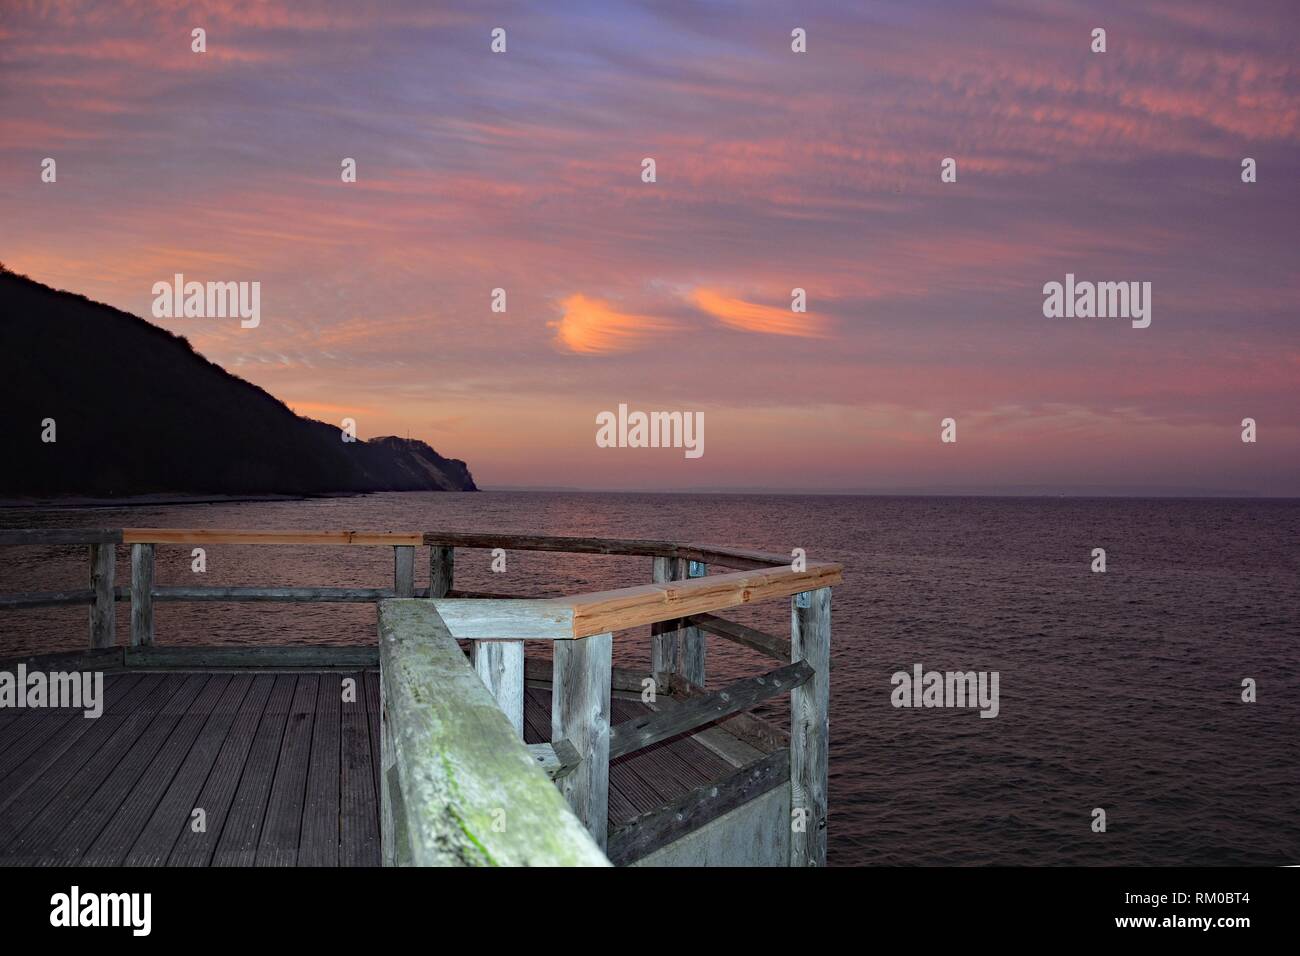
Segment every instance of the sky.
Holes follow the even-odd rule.
[[[697,3],[80,3],[0,1],[0,262],[49,285],[88,295],[185,335],[200,352],[310,416],[336,424],[353,417],[360,437],[408,433],[469,464],[479,485],[673,490],[770,488],[815,491],[1113,491],[1300,495],[1300,243],[1300,7],[1291,2]],[[179,272],[188,280],[260,282],[262,319],[255,329],[228,318],[152,318],[153,285]],[[1076,280],[1151,282],[1151,326],[1137,329],[1125,318],[1044,317],[1044,284]],[[704,414],[704,450],[598,447],[596,417],[619,408]],[[342,182],[342,159],[356,159],[357,182]],[[206,30],[206,53],[191,51],[193,28]],[[956,160],[956,182],[940,181],[944,158]],[[806,290],[807,312],[791,311],[794,288]],[[940,441],[943,419],[956,421],[956,442]],[[56,159],[56,182],[41,181],[44,158]],[[1245,417],[1256,420],[1257,441],[1240,440]],[[1255,159],[1257,182],[1241,181],[1245,157]],[[1106,30],[1106,52],[1092,52],[1094,28]],[[795,28],[806,31],[806,53],[791,50]],[[496,27],[505,29],[505,53],[490,49]],[[491,310],[496,288],[506,290],[506,312]]]

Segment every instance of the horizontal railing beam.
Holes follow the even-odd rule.
[[[0,529],[0,546],[118,544],[123,543],[123,532],[119,529]]]
[[[95,599],[95,591],[88,589],[74,589],[74,590],[50,592],[36,592],[8,595],[0,595],[0,610],[30,608],[52,606],[88,604]]]
[[[247,602],[324,603],[369,603],[399,597],[394,588],[285,587],[181,587],[155,586],[151,592],[155,600],[183,602],[187,601],[229,603]],[[499,600],[551,600],[533,596],[491,592],[481,592],[452,590],[446,597],[456,599]],[[131,588],[119,585],[114,591],[116,601],[131,601]],[[429,588],[416,588],[412,597],[429,598]],[[40,595],[14,595],[15,598],[36,597]],[[49,592],[53,594],[77,594],[81,592]],[[4,597],[0,597],[0,610],[4,607]]]
[[[555,742],[547,742],[525,745],[529,752],[552,780],[562,778],[577,768],[582,760],[576,748],[567,739]]]
[[[487,533],[427,532],[422,536],[425,545],[486,549],[503,548],[509,550],[644,556],[675,556],[677,545],[668,541],[641,539],[619,539]]]
[[[121,538],[123,543],[197,545],[226,544],[271,545],[419,546],[423,544],[423,534],[403,532],[315,531],[273,531],[249,530],[134,528],[122,529]]]
[[[726,813],[786,783],[789,776],[789,755],[787,750],[778,750],[730,774],[721,781],[700,786],[672,802],[610,829],[607,852],[612,864],[623,865],[634,862],[696,830]],[[779,825],[787,825],[783,818]]]
[[[805,571],[795,571],[788,567],[736,572],[592,593],[561,599],[574,611],[574,637],[627,629],[773,598],[784,597],[841,583],[842,573],[839,564],[810,561]]]
[[[686,559],[719,566],[737,569],[756,569],[792,566],[792,557],[784,555],[747,549],[734,548],[697,544],[677,545],[677,555]]]
[[[752,712],[742,711],[719,720],[716,725],[738,739],[763,752],[770,752],[778,749],[789,750],[789,732]],[[661,709],[670,709],[694,698],[704,696],[709,692],[690,683],[679,675],[674,675],[668,688],[660,698],[664,705]]]
[[[653,744],[703,727],[783,693],[787,693],[811,679],[815,673],[806,663],[796,662],[766,674],[737,681],[720,690],[687,699],[679,707],[647,714],[615,725],[610,733],[610,760],[637,751]]]
[[[629,668],[611,667],[611,690],[620,692],[641,694],[646,688],[645,681],[651,676],[647,673]],[[553,661],[530,657],[525,659],[525,679],[526,683],[550,685],[553,681]]]
[[[125,666],[143,668],[220,669],[269,668],[325,669],[340,668],[351,669],[377,667],[379,662],[378,648],[374,645],[342,646],[301,644],[297,645],[217,646],[171,647],[146,646],[126,648],[124,660]]]
[[[686,619],[699,629],[742,645],[781,661],[791,661],[791,646],[790,641],[748,626],[706,613],[692,616]]]
[[[176,602],[211,602],[226,603],[249,602],[352,603],[372,603],[397,596],[393,588],[275,587],[166,587],[154,587],[152,594],[155,601]],[[119,589],[119,600],[124,597]]]
[[[323,531],[156,528],[131,528],[123,529],[0,529],[0,545],[25,545],[94,544],[99,543],[200,545],[205,544],[406,546],[422,545],[490,549],[498,547],[517,550],[680,558],[737,569],[759,569],[790,565],[792,558],[778,553],[702,544],[680,544],[662,540],[486,533],[436,532],[370,532],[350,530]]]

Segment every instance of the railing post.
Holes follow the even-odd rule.
[[[154,645],[154,611],[153,592],[155,565],[155,545],[137,543],[131,545],[131,622],[130,645],[134,647]]]
[[[394,546],[395,575],[394,580],[394,593],[397,598],[409,598],[414,596],[414,546]]]
[[[804,661],[814,672],[813,678],[791,692],[790,772],[792,809],[790,855],[790,866],[824,866],[826,861],[827,770],[828,765],[831,601],[831,588],[822,588],[792,597],[792,662]]]
[[[90,633],[90,647],[94,649],[114,647],[115,641],[115,545],[111,543],[90,544],[90,588],[95,594],[89,611]]]
[[[453,585],[454,561],[454,547],[434,545],[430,549],[430,598],[444,598],[449,596]]]
[[[706,640],[704,632],[697,627],[689,626],[682,630],[681,673],[685,680],[698,687],[704,687],[706,676]],[[687,561],[687,578],[697,578],[707,576],[708,571],[706,563],[694,561]]]
[[[581,759],[580,766],[556,782],[571,808],[604,852],[608,836],[608,796],[610,729],[610,703],[612,656],[612,632],[579,639],[555,641],[552,695],[552,743],[566,739],[575,747]]]
[[[523,740],[524,702],[524,641],[473,641],[471,647],[473,667],[511,723],[519,737]]]
[[[680,627],[680,621],[674,620],[651,624],[651,673],[658,689],[667,692],[670,688],[672,678],[677,672],[677,656]],[[680,579],[685,566],[681,559],[669,557],[654,557],[653,562],[653,582],[664,583]]]

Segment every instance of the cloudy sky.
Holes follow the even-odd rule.
[[[469,462],[480,484],[622,488],[968,489],[1141,488],[1300,494],[1300,242],[1300,7],[1288,2],[616,3],[75,3],[5,1],[0,27],[0,261],[39,280],[150,318],[153,282],[171,279],[260,281],[262,322],[253,330],[227,319],[157,319],[212,359],[317,419],[356,418],[361,437],[408,433]],[[704,412],[706,453],[596,448],[596,413],[618,407]],[[1043,284],[1078,279],[1153,283],[1152,323],[1043,317]],[[1258,420],[1258,443],[1240,442],[1242,418]],[[808,313],[790,312],[792,288],[807,289]],[[957,444],[939,442],[944,417],[957,419]],[[57,183],[40,182],[42,158],[57,159]],[[1242,158],[1257,160],[1258,183],[1241,182]],[[207,30],[207,53],[191,53],[192,28]],[[490,52],[492,28],[506,29],[507,53]],[[358,182],[341,182],[342,158],[356,158]],[[939,181],[944,157],[957,160],[957,182]],[[1107,52],[1090,52],[1094,27],[1107,30]],[[807,30],[807,53],[791,52],[793,28]],[[496,287],[507,290],[507,313],[490,310]],[[656,160],[657,183],[642,182],[643,158]]]

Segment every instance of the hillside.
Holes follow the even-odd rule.
[[[300,495],[400,490],[477,490],[465,462],[443,457],[422,441],[390,437],[344,443],[336,426],[298,416],[275,397],[197,354],[187,340],[130,314],[6,271],[0,271],[0,398],[11,436],[0,478],[0,497],[50,497],[64,495],[115,497],[161,493],[237,495],[281,494]],[[42,420],[55,419],[57,442],[41,442]]]

